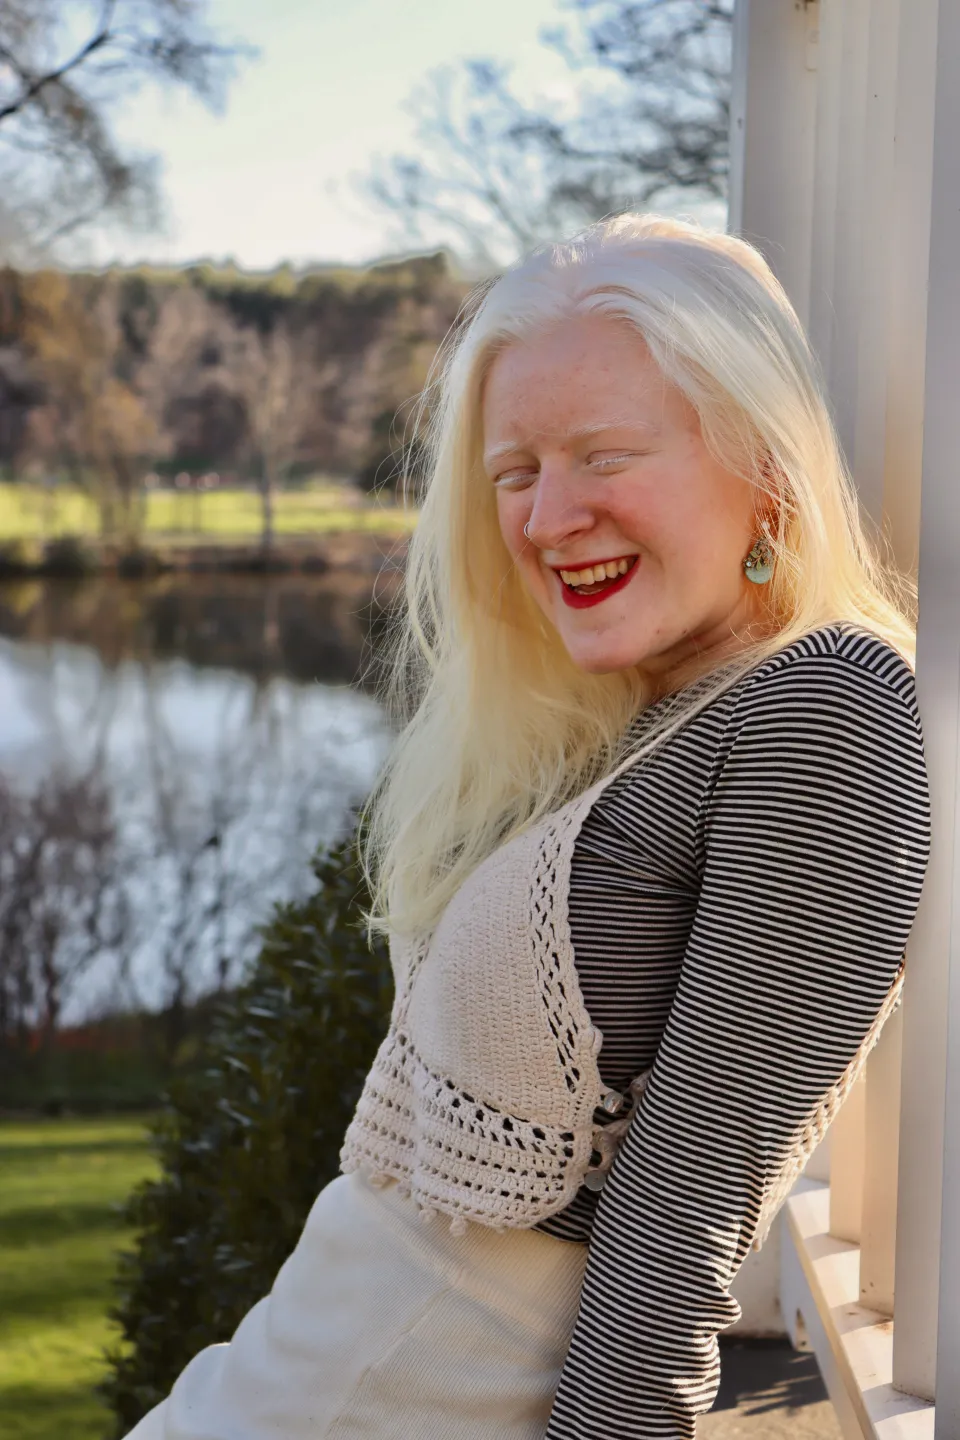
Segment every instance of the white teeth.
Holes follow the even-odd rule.
[[[622,560],[608,560],[602,564],[594,564],[585,570],[561,570],[560,579],[567,585],[596,585],[602,580],[615,580],[618,575],[626,575],[634,556],[630,556]]]
[[[629,569],[634,557],[625,557],[616,562],[612,561],[578,571],[568,570],[560,570],[561,579],[570,586],[584,586],[593,584],[605,579],[612,579],[624,574]]]

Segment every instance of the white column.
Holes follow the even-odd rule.
[[[860,1244],[862,1229],[866,1110],[866,1079],[862,1076],[847,1098],[831,1128],[832,1146],[829,1174],[830,1195],[829,1206],[829,1234],[850,1244]]]
[[[938,16],[923,461],[921,512],[920,607],[918,679],[930,754],[934,812],[934,857],[924,903],[925,966],[906,1016],[917,1052],[926,1040],[933,1049],[932,1059],[913,1053],[918,1068],[913,1119],[924,1129],[922,1153],[910,1158],[925,1165],[930,1190],[937,1191],[942,1162],[942,1198],[939,1243],[939,1325],[936,1374],[936,1440],[955,1440],[960,1433],[960,873],[960,801],[956,786],[960,720],[960,452],[958,445],[958,402],[960,373],[960,9],[955,0],[939,0]],[[911,1235],[912,1243],[925,1255],[936,1247],[936,1236]],[[936,1205],[929,1202],[924,1208],[927,1224],[935,1223]],[[916,1212],[909,1219],[914,1227],[922,1217]]]
[[[893,136],[893,166],[885,181],[885,230],[889,237],[891,279],[887,349],[888,395],[883,496],[883,511],[898,564],[908,573],[917,574],[924,401],[924,388],[931,203],[937,0],[911,0],[902,4],[894,38],[897,51],[897,97]]]
[[[818,308],[811,338],[823,361],[836,424],[848,462],[856,475],[862,275],[865,233],[865,134],[870,0],[824,0],[822,23],[822,48],[830,47],[829,71],[817,120],[820,155],[826,149],[835,151],[822,187],[818,183],[813,220],[814,233],[833,228],[831,272],[814,271],[811,282]],[[875,515],[868,498],[864,497],[866,512]]]
[[[894,186],[898,64],[898,44],[901,0],[867,0],[859,44],[865,54],[862,95],[859,106],[859,171],[862,176],[855,252],[850,255],[857,286],[856,404],[852,419],[850,462],[854,466],[860,501],[878,525],[883,517],[888,398],[896,408],[897,395],[887,396],[892,354],[893,301],[901,281],[894,268],[896,223],[891,223],[890,201]]]
[[[895,342],[896,250],[890,200],[894,172],[900,0],[826,0],[821,17],[817,107],[817,169],[814,182],[810,317],[810,339],[820,356],[841,441],[857,487],[863,516],[875,533],[884,523],[887,433],[900,399],[891,387],[891,350]],[[837,1120],[831,1174],[831,1234],[861,1246],[861,1283],[864,1302],[889,1315],[893,1310],[900,1049],[895,1026],[871,1057],[866,1078]],[[899,548],[910,553],[916,549],[916,507],[904,506],[895,517],[898,524],[915,524]],[[912,475],[900,475],[900,483],[919,491],[919,453]]]
[[[898,1145],[902,1023],[899,1011],[887,1023],[880,1039],[868,1062],[865,1092],[865,1135],[862,1186],[862,1224],[860,1242],[860,1298],[863,1306],[888,1316],[894,1316],[895,1247],[896,1242]]]
[[[809,305],[807,331],[818,357],[829,389],[832,371],[835,322],[833,298],[837,232],[837,198],[840,179],[840,105],[845,81],[842,67],[844,19],[844,0],[828,0],[820,7],[815,133]]]
[[[792,0],[737,0],[734,19],[733,81],[731,115],[731,169],[728,228],[752,241],[760,248],[790,296],[803,322],[808,314],[815,128],[818,3]]]
[[[937,1372],[937,1312],[941,1283],[940,1221],[943,1172],[948,960],[960,934],[957,911],[957,751],[960,740],[960,507],[958,503],[956,435],[960,325],[955,213],[960,203],[957,99],[960,53],[948,36],[957,19],[955,0],[911,0],[901,19],[896,161],[890,209],[895,221],[897,308],[891,348],[891,387],[900,402],[891,412],[886,489],[888,514],[899,507],[904,548],[910,531],[903,511],[916,509],[916,458],[922,453],[917,679],[933,808],[933,854],[909,948],[904,1000],[893,1379],[898,1388],[936,1402],[938,1433],[956,1440],[957,1428],[942,1429],[949,1387],[957,1383],[958,1330],[953,1331],[954,1356]]]
[[[917,679],[932,792],[933,856],[909,948],[902,1025],[901,1123],[897,1137],[886,1122],[896,1107],[896,1029],[872,1057],[868,1082],[867,1204],[862,1225],[864,1290],[887,1309],[892,1296],[893,1170],[898,1174],[893,1384],[910,1394],[936,1400],[937,1440],[960,1440],[960,733],[960,0],[826,0],[818,7],[788,0],[737,0],[730,228],[757,241],[796,303],[823,365],[842,441],[867,515],[881,526],[898,563],[909,573],[920,559]],[[837,1225],[856,1231],[856,1143],[844,1145],[841,1120],[835,1131],[834,1176],[847,1184],[838,1200]]]
[[[841,441],[856,484],[864,517],[875,530],[913,524],[912,533],[901,537],[895,553],[914,554],[916,547],[916,507],[901,505],[892,518],[884,514],[888,430],[901,402],[891,382],[900,276],[896,273],[895,223],[890,212],[895,169],[900,0],[827,0],[822,18],[817,125],[818,172],[814,187],[811,339],[822,358]],[[887,1315],[893,1314],[900,1062],[899,1020],[892,1023],[870,1060],[865,1085],[838,1123],[831,1180],[831,1233],[859,1244],[862,1303]],[[919,455],[915,456],[914,474],[900,474],[900,485],[919,492]]]

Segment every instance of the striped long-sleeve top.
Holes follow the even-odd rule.
[[[590,1243],[579,1313],[547,1430],[548,1440],[644,1440],[694,1436],[696,1417],[714,1403],[719,1377],[718,1332],[739,1318],[728,1286],[754,1240],[762,1199],[798,1126],[854,1058],[897,972],[919,900],[931,843],[929,796],[913,674],[895,650],[874,634],[843,622],[820,627],[760,665],[664,743],[651,762],[627,771],[603,791],[582,825],[573,856],[569,914],[578,974],[587,1008],[605,1038],[599,1062],[603,1082],[620,1091],[652,1064],[653,1075],[601,1194],[581,1190],[571,1206],[539,1227],[564,1239]],[[650,709],[636,722],[638,736],[653,715]]]

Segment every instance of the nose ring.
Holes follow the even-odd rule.
[[[527,539],[530,539],[528,527],[529,523],[530,522],[526,522],[523,528],[523,532]]]

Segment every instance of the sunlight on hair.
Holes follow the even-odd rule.
[[[401,731],[362,813],[361,854],[374,901],[366,917],[370,933],[421,933],[433,927],[455,890],[492,851],[530,822],[559,807],[626,757],[623,732],[654,695],[640,669],[597,675],[579,671],[521,584],[500,533],[493,487],[483,481],[480,406],[484,376],[502,348],[574,315],[604,314],[636,327],[663,373],[696,408],[704,441],[720,462],[772,498],[778,523],[768,534],[775,558],[773,579],[765,586],[766,622],[730,660],[703,655],[672,676],[672,692],[636,754],[639,760],[758,664],[805,633],[829,621],[846,620],[873,630],[913,664],[916,591],[865,529],[826,403],[823,383],[796,314],[760,252],[740,238],[657,215],[624,214],[600,223],[568,241],[540,247],[500,277],[474,290],[439,353],[419,407],[407,491],[422,507],[407,558],[405,605],[389,636],[388,708]]]

